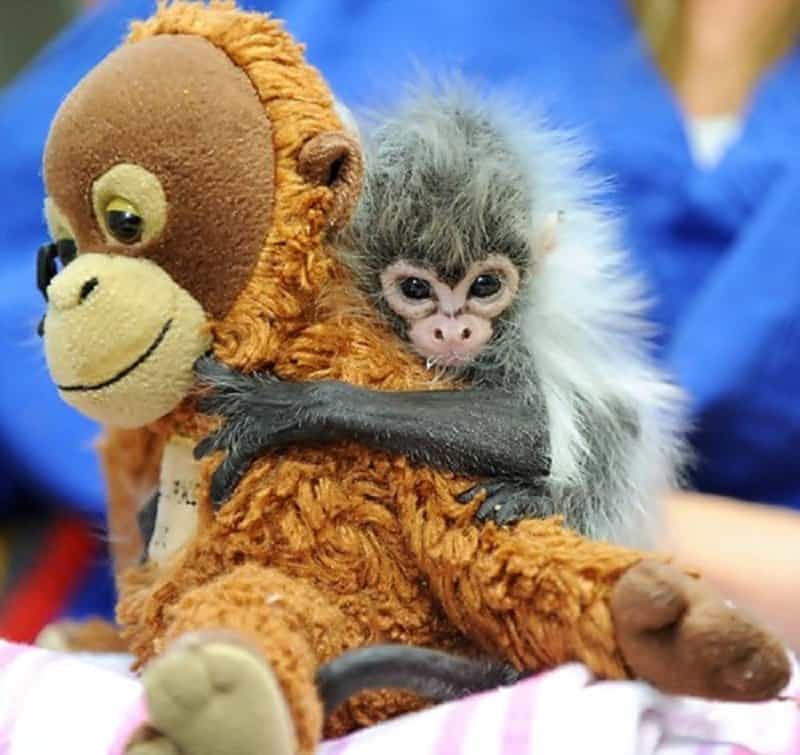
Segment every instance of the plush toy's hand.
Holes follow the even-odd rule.
[[[321,437],[320,411],[315,411],[315,384],[285,382],[270,374],[248,375],[236,372],[210,357],[205,357],[196,364],[196,371],[201,383],[211,389],[199,402],[199,410],[205,413],[218,416],[223,420],[220,428],[197,445],[193,454],[199,459],[220,451],[226,452],[226,457],[214,473],[211,486],[211,498],[215,506],[219,506],[230,497],[239,482],[255,460],[268,451]]]
[[[509,525],[526,518],[546,516],[552,508],[548,501],[545,480],[523,481],[497,478],[476,485],[461,494],[456,500],[461,503],[467,504],[474,500],[480,493],[485,492],[486,496],[475,513],[476,519],[483,524],[489,520],[501,525]]]

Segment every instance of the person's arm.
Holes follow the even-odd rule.
[[[798,230],[797,197],[800,190],[800,169],[788,165],[783,175],[770,183],[769,189],[731,247],[709,277],[701,292],[683,315],[667,354],[667,361],[691,396],[694,431],[691,439],[698,459],[692,476],[693,488],[735,495],[739,500],[695,494],[675,494],[669,502],[671,544],[683,562],[699,568],[735,601],[764,617],[796,650],[800,650],[800,514],[775,505],[796,506],[800,505],[800,476],[797,471],[798,435],[800,424],[800,261],[795,242]]]
[[[729,599],[757,616],[787,642],[793,650],[800,652],[800,513],[784,508],[695,493],[674,493],[668,498],[666,510],[667,518],[666,544],[682,566],[696,568]]]

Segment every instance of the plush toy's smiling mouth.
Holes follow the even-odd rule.
[[[144,363],[158,348],[165,337],[173,322],[171,318],[164,325],[156,338],[153,342],[135,361],[107,380],[97,384],[91,385],[73,385],[67,386],[57,385],[58,389],[63,392],[84,392],[101,390],[108,387],[121,380],[131,373]]]

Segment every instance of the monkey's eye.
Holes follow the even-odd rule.
[[[409,277],[402,280],[399,287],[402,293],[407,299],[416,300],[423,300],[431,298],[432,293],[430,284],[423,279],[415,277]]]
[[[498,293],[502,287],[502,282],[499,276],[492,274],[481,274],[473,282],[469,291],[469,295],[478,298],[488,298]]]
[[[105,220],[110,234],[119,242],[127,245],[135,243],[141,238],[143,230],[143,220],[135,206],[126,200],[118,197],[113,199],[105,207]]]

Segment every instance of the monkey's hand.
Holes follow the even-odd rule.
[[[214,473],[211,485],[211,499],[216,508],[221,506],[230,496],[253,462],[268,451],[304,442],[322,439],[322,424],[314,410],[317,384],[284,381],[268,373],[244,374],[231,369],[211,357],[203,357],[194,367],[201,384],[211,390],[200,399],[198,407],[203,413],[220,417],[222,422],[218,430],[201,441],[194,449],[195,458],[199,459],[221,451],[227,454]]]
[[[476,485],[461,494],[456,500],[461,503],[467,504],[471,502],[481,493],[487,494],[475,513],[475,518],[482,523],[492,521],[500,525],[510,525],[525,518],[543,518],[554,514],[551,499],[547,492],[545,480],[519,480],[496,478]]]

